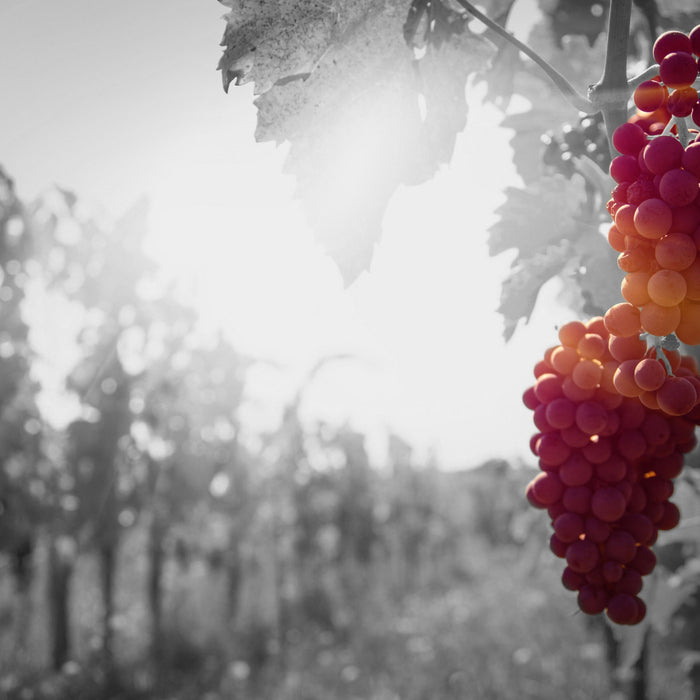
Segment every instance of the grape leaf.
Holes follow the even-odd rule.
[[[514,130],[510,141],[513,151],[513,163],[519,176],[523,179],[526,185],[541,177],[544,171],[543,160],[544,144],[542,140],[543,134],[554,125],[558,125],[574,119],[577,113],[564,99],[556,95],[552,95],[549,99],[540,101],[530,109],[526,111],[507,115],[501,122],[501,126]],[[542,90],[541,80],[539,86],[533,80],[532,89]]]
[[[261,3],[256,0],[221,0],[231,10],[225,17],[227,24],[222,43],[226,48],[219,62],[224,88],[227,92],[230,82],[240,85],[253,81],[256,94],[264,92],[277,82],[291,76],[308,75],[329,45],[338,26],[338,12],[334,4],[323,0],[280,0],[276,2]]]
[[[588,314],[600,315],[619,298],[620,275],[615,255],[599,231],[600,215],[595,197],[591,200],[590,188],[582,175],[576,174],[570,179],[557,174],[534,180],[524,189],[514,187],[506,189],[506,202],[496,211],[499,218],[489,231],[489,253],[494,256],[515,247],[517,253],[513,263],[513,270],[503,284],[501,304],[498,310],[504,316],[506,341],[510,338],[521,318],[529,319],[537,299],[540,287],[553,276],[559,275],[569,284],[570,304]]]
[[[599,234],[595,226],[590,226],[587,231],[576,240],[575,249],[579,265],[574,275],[577,289],[582,298],[583,303],[581,309],[584,314],[590,316],[603,315],[613,305],[620,302],[620,285],[622,278],[622,274],[617,264],[616,252],[610,247],[605,237]]]
[[[296,177],[296,192],[320,243],[336,261],[347,284],[353,281],[361,271],[369,266],[375,242],[379,239],[384,209],[398,185],[422,183],[451,158],[457,134],[464,128],[467,111],[465,86],[468,75],[484,67],[494,50],[490,43],[469,31],[464,20],[452,18],[452,24],[427,46],[420,60],[405,43],[404,32],[409,6],[407,2],[370,0],[354,3],[337,3],[328,12],[310,0],[299,5],[284,3],[298,29],[294,36],[278,27],[284,13],[265,8],[258,19],[252,2],[226,0],[232,9],[223,42],[226,49],[220,65],[225,81],[255,81],[257,116],[256,140],[292,143],[284,168]],[[308,21],[308,44],[301,26]],[[301,73],[308,74],[303,80],[295,79]]]
[[[515,331],[518,323],[521,318],[528,320],[534,308],[541,287],[554,276],[561,273],[570,260],[572,252],[571,241],[563,240],[555,244],[549,245],[541,251],[524,260],[521,264],[515,263],[513,271],[504,281],[502,287],[501,302],[497,310],[504,316],[504,337],[506,341],[510,339]]]
[[[490,255],[496,255],[511,248],[518,249],[517,261],[530,256],[549,245],[564,239],[574,239],[581,234],[577,220],[581,208],[585,201],[585,189],[580,178],[567,179],[560,174],[543,177],[531,183],[524,189],[510,187],[506,189],[506,201],[496,211],[499,220],[490,228],[488,242]]]

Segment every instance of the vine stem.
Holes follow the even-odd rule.
[[[599,108],[589,99],[579,94],[569,81],[548,62],[508,31],[485,15],[467,0],[455,0],[466,10],[484,24],[519,50],[540,67],[573,106],[580,111],[589,114],[598,112]]]
[[[605,61],[602,78],[588,87],[588,96],[584,97],[573,87],[571,83],[548,62],[503,27],[484,14],[468,0],[455,0],[459,5],[533,61],[545,73],[564,96],[576,109],[587,114],[602,113],[604,120],[611,154],[616,155],[612,142],[612,134],[619,125],[627,121],[627,104],[631,90],[644,80],[654,75],[658,66],[653,66],[631,80],[627,80],[627,59],[632,0],[610,0]]]
[[[627,104],[630,92],[630,86],[627,79],[627,63],[629,32],[632,4],[632,0],[610,0],[605,62],[602,78],[588,89],[588,98],[603,115],[611,154],[616,154],[612,141],[612,134],[617,127],[627,121]]]

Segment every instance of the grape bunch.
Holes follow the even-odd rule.
[[[656,558],[651,548],[661,531],[674,528],[681,518],[677,506],[670,500],[686,454],[696,447],[695,428],[700,422],[700,379],[697,360],[678,351],[679,344],[700,345],[700,132],[700,102],[694,85],[699,75],[700,25],[687,34],[675,30],[661,35],[653,45],[654,56],[659,65],[657,77],[639,84],[633,95],[637,113],[613,132],[613,145],[618,153],[608,168],[616,184],[606,206],[613,220],[607,236],[625,275],[620,287],[624,301],[614,305],[601,317],[567,323],[559,329],[559,344],[548,349],[535,367],[535,383],[523,395],[524,404],[532,411],[536,429],[530,447],[538,458],[541,471],[529,484],[525,493],[532,506],[547,510],[553,530],[549,548],[567,563],[561,579],[566,588],[577,592],[579,609],[588,614],[606,613],[617,624],[636,624],[646,616],[646,605],[640,597],[644,577],[655,568]]]
[[[618,266],[626,273],[621,286],[622,298],[640,309],[642,330],[657,337],[675,333],[679,340],[691,346],[700,343],[700,166],[700,143],[697,130],[688,130],[684,118],[690,116],[696,125],[700,125],[700,104],[694,84],[699,69],[696,55],[700,55],[700,25],[688,35],[677,31],[665,32],[654,44],[654,55],[659,64],[659,74],[655,79],[644,82],[635,90],[634,97],[638,112],[631,120],[617,128],[613,135],[613,144],[619,153],[611,162],[610,173],[616,184],[607,206],[613,220],[607,236],[611,247],[618,252]],[[679,137],[679,127],[675,120],[682,120],[687,146]]]
[[[603,170],[608,170],[610,159],[606,132],[601,114],[582,116],[576,125],[570,124],[564,125],[561,136],[557,136],[554,132],[550,131],[542,135],[541,140],[544,145],[542,160],[545,167],[568,178],[576,172],[576,168],[574,159],[584,155],[590,158]]]
[[[548,349],[535,367],[535,384],[524,392],[524,404],[533,411],[537,431],[531,441],[531,449],[538,458],[541,471],[529,484],[525,493],[532,506],[547,510],[554,531],[549,542],[553,553],[567,562],[561,578],[565,588],[578,592],[578,604],[583,613],[596,614],[606,611],[610,620],[619,624],[636,624],[644,618],[647,609],[640,596],[644,577],[655,568],[656,558],[651,548],[661,530],[673,529],[681,519],[678,507],[669,500],[674,491],[673,479],[681,473],[684,455],[696,446],[694,431],[699,415],[700,380],[695,359],[670,350],[664,354],[677,379],[693,387],[693,406],[684,413],[669,412],[660,396],[657,407],[639,400],[643,389],[621,392],[618,387],[633,367],[642,382],[654,373],[646,370],[645,359],[659,367],[667,380],[665,363],[647,355],[646,343],[637,335],[618,336],[611,333],[604,317],[596,317],[585,323],[575,320],[559,328],[559,344]],[[669,404],[675,408],[677,397],[671,384]]]

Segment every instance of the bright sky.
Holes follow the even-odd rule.
[[[425,452],[433,447],[440,462],[448,468],[474,466],[490,456],[528,457],[531,418],[519,398],[531,380],[531,367],[555,338],[555,327],[572,316],[555,304],[556,288],[545,290],[544,310],[507,345],[502,342],[502,321],[494,310],[510,257],[488,258],[485,232],[512,176],[506,133],[495,127],[490,110],[471,110],[469,128],[460,138],[453,163],[424,186],[400,189],[387,210],[383,237],[370,270],[346,291],[333,263],[316,244],[292,195],[294,181],[281,173],[285,150],[253,142],[255,115],[250,87],[233,88],[225,95],[216,69],[224,8],[214,1],[70,0],[52,4],[39,0],[4,0],[0,5],[0,162],[15,179],[19,195],[28,199],[55,182],[119,215],[143,193],[153,201],[151,249],[170,273],[195,282],[200,306],[211,322],[222,323],[239,349],[280,363],[282,370],[263,363],[252,372],[247,416],[253,425],[263,425],[294,392],[305,373],[322,356],[348,353],[352,358],[329,363],[316,377],[305,398],[304,417],[350,423],[369,432],[378,445],[386,428],[394,430]]]

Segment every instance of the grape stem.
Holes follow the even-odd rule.
[[[640,83],[656,75],[659,66],[651,66],[641,74],[627,81],[627,59],[632,0],[610,0],[605,63],[602,78],[588,87],[588,96],[584,97],[572,86],[570,82],[547,61],[505,29],[480,11],[469,0],[456,0],[464,9],[529,58],[541,68],[572,106],[586,114],[602,113],[606,128],[611,154],[616,155],[612,143],[612,132],[621,124],[627,121],[627,103],[631,92]]]
[[[674,121],[677,127],[677,132],[680,143],[682,144],[684,149],[687,148],[690,141],[690,135],[685,117],[675,117],[670,121]]]
[[[658,75],[659,69],[659,64],[653,64],[643,71],[643,72],[632,78],[628,82],[628,86],[631,91],[637,88],[641,83],[651,79]]]
[[[484,14],[467,0],[455,0],[466,10],[480,21],[523,53],[542,69],[563,95],[576,109],[587,114],[596,114],[599,110],[593,102],[577,92],[570,82],[549,63],[528,46],[522,42],[500,25]]]
[[[654,347],[657,359],[662,362],[666,370],[668,376],[673,376],[673,372],[671,367],[670,362],[666,354],[663,350],[663,338],[655,336],[651,336],[654,341]]]

